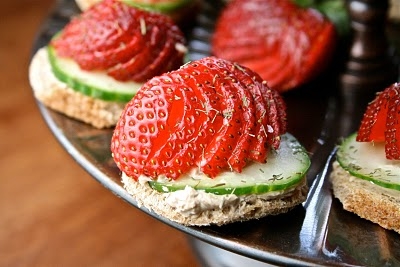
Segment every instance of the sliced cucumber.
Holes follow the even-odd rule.
[[[165,1],[161,2],[153,3],[147,1],[143,1],[121,0],[123,2],[128,5],[148,10],[153,11],[157,11],[161,13],[167,13],[165,14],[171,13],[184,6],[190,3],[192,1],[190,0],[170,1]]]
[[[120,82],[107,75],[104,71],[86,71],[81,69],[78,64],[71,59],[57,56],[54,48],[48,45],[47,49],[52,70],[55,76],[61,81],[67,84],[71,88],[85,95],[107,101],[126,102],[130,101],[135,94],[142,85],[141,83],[129,82]]]
[[[349,172],[353,176],[370,181],[377,185],[387,188],[398,190],[400,190],[400,160],[387,160],[385,154],[385,146],[383,142],[376,143],[370,142],[356,142],[356,134],[353,134],[346,138],[339,148],[337,154],[337,160],[342,168]]]
[[[183,189],[188,185],[198,190],[202,190],[219,195],[228,194],[242,195],[253,194],[259,194],[285,190],[296,185],[302,180],[310,165],[310,160],[308,154],[298,141],[291,134],[286,134],[281,137],[281,144],[278,150],[269,152],[266,164],[256,163],[252,163],[244,168],[241,174],[228,171],[222,173],[213,179],[206,177],[195,169],[191,173],[176,180],[159,179],[155,181],[148,182],[152,188],[160,192],[171,192]]]

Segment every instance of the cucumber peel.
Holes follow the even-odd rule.
[[[356,142],[356,132],[345,139],[338,149],[336,158],[341,167],[355,177],[363,179],[371,182],[382,187],[398,190],[400,191],[400,160],[387,160],[385,154],[384,142]]]
[[[63,82],[76,91],[88,96],[106,101],[125,102],[129,102],[143,84],[128,81],[130,82],[120,82],[107,75],[104,71],[85,71],[81,69],[78,64],[71,59],[68,58],[58,57],[54,48],[48,45],[47,50],[50,63],[53,73],[57,79]]]
[[[158,12],[167,14],[172,13],[178,9],[186,5],[192,1],[190,0],[171,1],[167,1],[156,3],[146,3],[144,0],[142,3],[137,1],[125,0],[120,0],[123,2],[128,5],[139,8],[152,11],[158,11]]]
[[[267,163],[263,164],[253,162],[246,166],[240,174],[228,171],[222,173],[213,179],[206,177],[195,170],[191,173],[176,180],[161,179],[149,181],[149,185],[154,189],[160,192],[166,193],[184,189],[186,186],[190,186],[197,190],[203,190],[208,193],[212,193],[217,195],[232,194],[238,195],[261,194],[271,192],[279,192],[295,186],[301,182],[311,164],[309,156],[302,146],[291,134],[287,133],[281,136],[281,145],[277,151],[270,150],[267,159]]]

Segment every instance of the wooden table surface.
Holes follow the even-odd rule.
[[[0,266],[168,266],[197,266],[196,260],[189,246],[185,235],[159,222],[119,199],[90,176],[66,153],[52,135],[42,119],[34,101],[27,77],[31,46],[37,30],[53,3],[53,0],[15,0],[13,1],[0,1],[0,83],[2,95],[0,101]]]

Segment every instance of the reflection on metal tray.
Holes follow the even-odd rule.
[[[312,166],[306,178],[311,186],[308,200],[304,204],[285,214],[242,223],[235,223],[220,227],[186,227],[169,221],[143,208],[144,212],[190,236],[192,247],[201,254],[215,248],[212,253],[224,252],[232,254],[248,262],[305,266],[314,265],[335,265],[339,266],[360,265],[376,266],[389,265],[400,266],[400,240],[395,232],[388,231],[343,210],[340,203],[332,197],[327,177],[330,171],[330,164],[334,157],[334,149],[339,137],[344,136],[355,130],[356,124],[364,109],[366,101],[359,98],[349,99],[340,99],[337,88],[337,72],[330,70],[328,74],[323,75],[317,80],[292,92],[285,93],[284,97],[288,107],[288,115],[289,131],[299,139],[310,153],[312,160]],[[112,130],[99,130],[50,110],[38,103],[42,115],[56,137],[73,158],[98,181],[115,194],[137,208],[137,204],[122,187],[120,181],[120,173],[111,159],[109,147]],[[208,43],[214,22],[221,5],[204,4],[203,10],[197,19],[197,23],[188,35],[190,48],[190,58],[194,59],[207,55],[209,47]],[[78,10],[73,1],[59,1],[53,12],[43,25],[34,46],[34,51],[45,45],[49,40]]]

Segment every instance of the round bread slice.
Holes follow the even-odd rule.
[[[126,103],[106,101],[87,96],[70,88],[64,83],[57,79],[53,74],[45,46],[37,51],[32,59],[29,69],[29,80],[35,96],[42,103],[52,109],[60,112],[68,116],[92,125],[97,128],[106,128],[114,126],[117,122]]]
[[[270,215],[275,215],[287,212],[296,206],[304,202],[307,196],[308,188],[305,178],[295,187],[277,196],[271,197],[267,197],[260,195],[240,196],[232,195],[217,195],[187,187],[183,191],[187,191],[183,194],[178,196],[173,193],[162,193],[155,190],[150,187],[147,182],[136,181],[123,173],[122,176],[122,181],[127,192],[133,196],[139,206],[143,206],[152,211],[170,220],[185,225],[192,226],[222,225],[234,222],[261,218]]]
[[[335,161],[333,164],[333,169],[330,178],[334,196],[340,200],[345,210],[352,212],[363,218],[371,221],[386,229],[393,230],[400,233],[400,192],[396,190],[386,188],[376,185],[371,182],[353,176],[340,167],[339,163]]]

